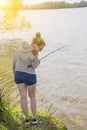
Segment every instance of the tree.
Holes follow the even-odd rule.
[[[7,1],[9,4],[9,11],[12,13],[13,17],[16,17],[19,10],[22,5],[22,1],[24,0],[7,0]]]
[[[0,20],[0,25],[1,29],[8,30],[16,30],[14,29],[23,30],[25,28],[31,28],[31,24],[26,20],[26,17],[19,14],[18,13],[18,12],[20,9],[22,5],[22,1],[24,0],[7,0],[8,4],[8,8],[5,10],[4,14],[5,14],[1,21]]]

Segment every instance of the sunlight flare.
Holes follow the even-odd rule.
[[[0,0],[0,6],[4,6],[7,5],[7,0]]]

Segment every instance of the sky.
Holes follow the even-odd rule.
[[[56,1],[59,2],[60,1],[64,1],[69,3],[80,2],[82,0],[23,0],[24,2],[22,3],[27,4],[35,4],[45,2],[55,1],[54,2]],[[84,0],[86,1],[87,1],[87,0]]]

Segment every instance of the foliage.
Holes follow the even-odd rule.
[[[12,87],[14,86],[13,78],[12,65],[12,57],[14,53],[14,51],[17,45],[18,41],[19,40],[10,40],[12,41],[8,40],[5,40],[3,44],[0,44],[0,89],[3,90],[3,96],[4,99],[7,100],[8,103],[9,101],[10,96],[13,92],[14,90],[15,92],[16,87]],[[0,91],[1,94],[2,92],[2,91]],[[10,99],[11,101],[12,99],[12,98]]]
[[[29,5],[22,6],[22,9],[55,9],[66,8],[70,8],[83,7],[87,7],[87,2],[85,1],[77,2],[73,3],[69,3],[62,1],[60,2],[46,2],[37,4]]]
[[[2,100],[0,103],[0,130],[15,130],[16,129],[17,130],[19,125],[16,120],[15,121],[12,115],[12,112],[10,111],[12,111],[10,107],[9,106],[8,102],[6,100]]]
[[[2,19],[1,21],[0,19],[0,28],[4,30],[11,30],[9,31],[17,29],[18,30],[22,30],[26,28],[29,28],[27,29],[31,28],[31,24],[29,23],[24,15],[20,16],[22,15],[18,14],[18,12],[22,5],[22,0],[6,0],[10,3],[9,4],[8,8],[4,11],[4,15]]]
[[[22,1],[24,0],[7,0],[8,4],[9,2],[9,7],[8,8],[13,17],[16,17],[18,12],[18,11],[22,5]]]
[[[1,99],[3,96],[3,92],[0,88],[0,100],[1,98],[0,103],[0,130],[29,130],[27,129],[32,130],[67,130],[66,126],[59,120],[54,117],[55,116],[50,115],[47,113],[45,113],[39,110],[38,112],[37,110],[37,120],[39,120],[39,123],[36,125],[32,125],[31,121],[30,122],[28,125],[25,125],[24,122],[23,114],[20,107],[16,106],[15,106],[11,108],[10,105],[9,105],[7,100],[3,99]],[[30,121],[31,119],[32,121],[32,117],[30,112],[29,110],[30,116]]]
[[[7,106],[9,105],[6,105],[5,101],[2,106],[0,104],[0,108],[3,108],[1,112],[0,110],[0,128],[1,128],[0,130],[29,130],[27,129],[32,130],[67,130],[67,129],[63,123],[54,117],[48,114],[48,115],[43,112],[39,111],[38,110],[38,114],[37,118],[39,121],[40,122],[36,125],[32,125],[30,121],[30,124],[26,125],[24,124],[24,120],[23,115],[20,108],[19,107],[15,107],[11,108]],[[31,115],[30,118],[31,119],[32,119]]]

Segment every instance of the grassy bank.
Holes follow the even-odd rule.
[[[14,91],[13,89],[14,83],[13,79],[12,64],[12,59],[14,52],[15,48],[19,42],[21,40],[7,40],[3,39],[5,40],[0,40],[0,88],[5,90],[3,92],[4,98],[8,99],[6,98],[10,96],[9,95]]]
[[[50,115],[46,113],[44,113],[40,111],[36,112],[38,113],[37,115],[37,119],[38,117],[39,123],[36,125],[32,125],[30,121],[30,124],[26,125],[24,124],[24,120],[23,115],[20,108],[15,107],[15,108],[4,107],[2,104],[2,107],[0,103],[0,130],[67,130],[64,124],[60,121],[51,115]],[[31,118],[31,115],[30,116]]]
[[[0,56],[0,130],[67,130],[65,126],[62,122],[51,115],[47,114],[49,113],[43,113],[45,112],[38,111],[37,117],[39,121],[40,122],[36,125],[32,125],[31,123],[28,125],[26,125],[22,122],[24,122],[23,114],[20,108],[18,107],[9,107],[11,102],[10,95],[11,94],[12,94],[14,90],[13,89],[14,84],[13,80],[12,67],[12,57],[14,50],[14,46],[11,45],[13,44],[8,45],[8,44],[4,45],[1,45],[0,48],[0,53],[1,51]],[[3,92],[1,91],[2,89],[3,91]]]

